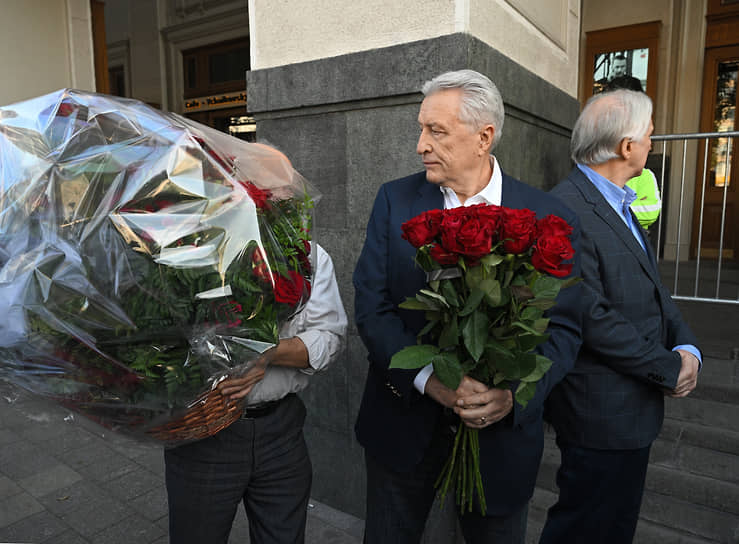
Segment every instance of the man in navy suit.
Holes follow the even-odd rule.
[[[524,409],[514,404],[510,390],[491,388],[465,375],[457,391],[444,387],[430,365],[420,371],[388,369],[393,354],[416,342],[416,335],[424,326],[424,313],[399,309],[397,305],[426,285],[424,272],[414,265],[415,249],[401,237],[401,224],[426,210],[484,203],[534,210],[539,218],[553,213],[567,220],[574,228],[573,245],[576,249],[580,231],[576,216],[556,198],[505,175],[491,151],[501,136],[504,117],[503,101],[496,87],[486,76],[470,70],[442,74],[423,85],[424,98],[418,117],[420,132],[417,149],[426,171],[384,184],[379,190],[367,228],[367,237],[354,274],[356,323],[368,351],[369,369],[355,432],[365,451],[367,474],[367,501],[365,543],[419,543],[435,493],[434,484],[451,450],[453,435],[449,424],[464,424],[479,430],[480,462],[488,513],[460,513],[461,525],[467,544],[487,542],[524,543],[528,501],[532,495],[543,446],[542,403],[550,389],[571,367],[580,344],[580,321],[575,302],[558,304],[550,313],[550,338],[540,350],[555,363],[538,385],[536,396]],[[561,299],[576,297],[575,288],[562,290]],[[576,256],[572,274],[579,273]]]
[[[584,108],[573,129],[571,155],[577,166],[552,192],[576,211],[581,223],[581,274],[583,278],[583,345],[573,369],[552,392],[547,402],[547,417],[555,427],[562,460],[557,477],[559,500],[549,511],[541,543],[629,543],[633,539],[643,493],[650,448],[663,423],[664,395],[684,397],[696,386],[700,355],[696,341],[661,281],[649,241],[629,207],[637,195],[625,183],[643,170],[651,146],[652,102],[646,94],[629,90],[619,90],[594,96]]]

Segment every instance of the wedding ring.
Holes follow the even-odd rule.
[[[480,419],[480,421],[483,425],[485,423],[486,419],[485,415],[484,417],[483,415]]]

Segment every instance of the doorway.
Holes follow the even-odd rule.
[[[705,155],[705,146],[700,146],[694,208],[691,247],[691,256],[697,257],[699,245],[701,258],[718,258],[720,250],[723,259],[737,259],[739,255],[739,217],[736,213],[739,209],[737,163],[739,139],[729,137],[709,139],[707,161]],[[737,130],[736,116],[737,106],[737,84],[739,80],[739,45],[707,49],[705,55],[701,125],[701,132],[729,132]],[[706,172],[703,180],[704,163]]]

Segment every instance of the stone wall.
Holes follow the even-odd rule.
[[[257,120],[258,140],[278,147],[288,155],[296,168],[324,194],[316,212],[316,238],[333,257],[344,303],[351,320],[345,353],[326,373],[316,376],[303,397],[309,407],[306,434],[314,465],[313,497],[334,507],[363,518],[364,512],[364,454],[354,437],[353,426],[361,398],[367,367],[366,352],[353,324],[353,289],[351,276],[364,240],[366,224],[378,187],[385,182],[423,169],[415,150],[418,133],[417,116],[423,82],[444,71],[471,68],[486,74],[499,86],[506,105],[506,119],[501,142],[495,153],[505,172],[540,188],[550,188],[569,171],[569,134],[580,107],[576,100],[468,34],[452,35],[319,60],[248,72],[247,76],[248,110]]]

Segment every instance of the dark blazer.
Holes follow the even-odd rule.
[[[553,423],[559,438],[570,444],[597,449],[634,449],[648,446],[657,437],[663,421],[664,389],[675,388],[681,365],[680,356],[671,348],[683,344],[697,345],[697,340],[683,320],[669,293],[662,285],[653,252],[644,232],[646,253],[626,225],[586,176],[577,167],[551,191],[578,214],[582,228],[581,263],[586,295],[583,300],[583,346],[572,371],[552,392],[547,403],[547,419]]]
[[[392,355],[404,347],[415,344],[417,334],[425,324],[423,312],[398,309],[398,304],[425,286],[425,273],[414,264],[415,249],[401,237],[401,224],[426,210],[443,208],[443,196],[438,187],[426,181],[425,172],[383,184],[378,193],[367,228],[367,238],[354,272],[356,324],[368,351],[369,371],[356,425],[357,439],[372,457],[392,470],[408,471],[422,460],[443,409],[434,399],[418,393],[412,383],[418,371],[388,369]],[[511,417],[480,431],[481,467],[489,514],[504,515],[519,509],[532,495],[543,445],[542,403],[549,390],[571,367],[580,344],[580,323],[576,303],[558,304],[550,315],[550,339],[540,348],[543,353],[555,361],[552,368],[540,383],[535,397],[524,411],[516,404]],[[573,242],[576,247],[580,229],[575,214],[550,195],[503,175],[502,204],[507,207],[532,209],[540,218],[552,213],[561,216],[574,226]],[[562,290],[562,297],[575,297],[574,290]]]

